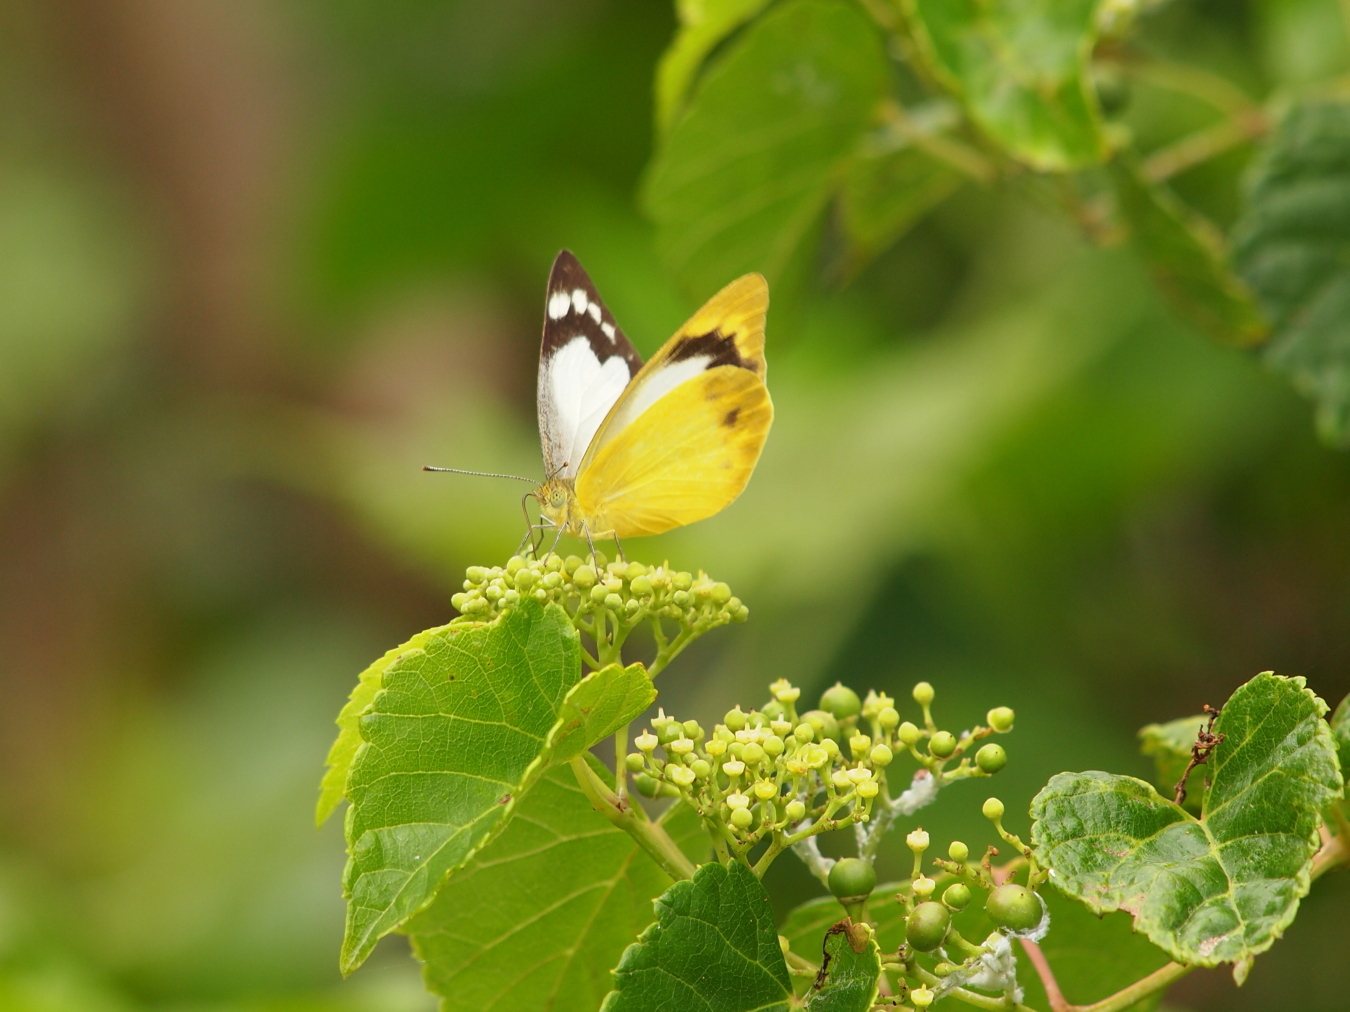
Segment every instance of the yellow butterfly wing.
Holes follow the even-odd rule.
[[[633,379],[596,434],[582,462],[575,485],[578,504],[593,536],[613,533],[620,537],[655,534],[711,516],[732,502],[744,488],[754,470],[772,422],[773,408],[765,382],[764,325],[768,302],[767,284],[761,276],[752,273],[730,284],[705,304]]]

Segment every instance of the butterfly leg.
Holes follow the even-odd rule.
[[[564,530],[563,526],[558,526],[556,535],[553,542],[550,547],[550,555],[554,552],[563,534]]]
[[[599,557],[588,526],[583,523],[582,529],[590,549],[591,563],[598,571],[600,568]]]
[[[619,538],[616,532],[613,536],[615,541],[617,554],[620,561],[627,562],[626,557],[619,539]]]

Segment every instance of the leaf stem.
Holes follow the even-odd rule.
[[[960,987],[954,987],[944,992],[944,997],[951,997],[990,1012],[1036,1012],[1024,1004],[1011,1004],[1006,998],[983,995]],[[943,980],[917,964],[910,964],[909,973],[930,987],[940,984]]]
[[[646,853],[669,875],[676,880],[693,877],[694,865],[659,824],[636,816],[630,801],[620,798],[591,770],[584,753],[570,760],[570,765],[579,784],[594,809],[616,826],[629,834]]]
[[[1149,181],[1155,183],[1161,182],[1238,146],[1263,136],[1269,129],[1269,120],[1263,111],[1257,110],[1231,118],[1222,120],[1187,136],[1155,152],[1145,159],[1141,167],[1142,175]]]

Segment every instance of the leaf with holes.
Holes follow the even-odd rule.
[[[921,57],[932,75],[961,100],[971,119],[1014,158],[1034,168],[1047,171],[1065,171],[1100,162],[1106,155],[1097,101],[1087,71],[1095,36],[1095,19],[1100,0],[1015,0],[993,4],[976,0],[902,0]]]
[[[444,631],[445,626],[419,633],[407,642],[391,650],[360,673],[357,684],[337,718],[339,733],[327,757],[327,769],[320,784],[320,795],[316,808],[316,825],[322,826],[345,796],[347,777],[361,741],[358,724],[362,712],[371,704],[382,685],[383,674],[392,663],[408,652],[422,649],[431,635]]]
[[[1350,448],[1350,103],[1311,103],[1293,107],[1259,155],[1251,173],[1244,213],[1234,227],[1233,257],[1236,268],[1255,292],[1272,326],[1273,336],[1266,349],[1266,360],[1316,404],[1319,431],[1332,443]]]
[[[1248,287],[1228,266],[1219,236],[1207,224],[1190,212],[1170,191],[1145,181],[1134,166],[1119,162],[1111,168],[1121,214],[1129,225],[1131,240],[1158,287],[1176,311],[1216,340],[1244,348],[1258,344],[1266,338],[1269,329]]]
[[[886,63],[878,33],[855,5],[841,0],[793,0],[776,6],[751,26],[704,75],[685,113],[675,122],[647,175],[643,203],[656,223],[661,254],[688,289],[704,297],[740,273],[759,271],[775,281],[819,220],[850,158],[876,111],[886,83]]]
[[[383,686],[358,722],[363,743],[356,755],[346,784],[351,803],[346,822],[349,858],[343,881],[349,902],[341,964],[345,973],[360,965],[380,938],[425,907],[446,879],[505,826],[521,793],[543,772],[545,745],[570,689],[581,678],[579,637],[561,607],[528,601],[490,624],[453,625],[430,634],[422,648],[404,653],[383,672]]]
[[[1096,772],[1058,774],[1032,801],[1032,840],[1039,862],[1053,871],[1051,882],[1099,913],[1123,909],[1134,915],[1136,928],[1179,962],[1204,966],[1235,962],[1235,978],[1243,980],[1255,955],[1269,948],[1295,916],[1300,898],[1308,891],[1322,808],[1342,791],[1334,740],[1323,718],[1327,706],[1304,686],[1304,680],[1263,673],[1236,690],[1214,727],[1224,737],[1209,760],[1210,781],[1198,820],[1136,778]]]
[[[559,1012],[594,1012],[611,987],[610,969],[651,918],[652,900],[672,884],[670,879],[629,837],[593,810],[568,767],[557,767],[544,776],[520,802],[515,818],[498,839],[448,882],[429,907],[410,922],[407,930],[430,990],[444,998],[444,1008],[501,1012],[524,1008]],[[661,822],[693,860],[707,860],[708,837],[694,811],[686,805],[675,804]]]

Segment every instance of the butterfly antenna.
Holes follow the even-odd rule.
[[[433,466],[423,466],[424,471],[462,474],[467,475],[494,478],[506,478],[526,482],[533,485],[537,483],[532,479],[514,475],[501,473],[479,472],[475,471]]]

